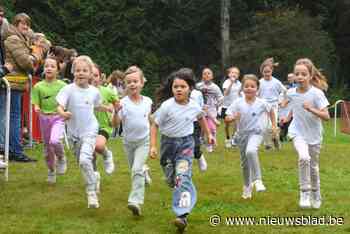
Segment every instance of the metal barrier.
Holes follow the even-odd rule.
[[[9,146],[10,126],[10,115],[11,95],[11,89],[10,84],[6,78],[4,76],[1,80],[6,86],[6,104],[5,127],[5,140],[4,159],[3,159],[7,166],[5,167],[4,171],[5,181],[8,181],[9,173]]]
[[[344,100],[339,100],[335,102],[334,107],[335,108],[334,113],[334,137],[336,137],[337,123],[337,105],[344,102]]]

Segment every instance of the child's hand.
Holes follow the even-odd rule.
[[[72,113],[68,111],[62,113],[62,117],[66,120],[70,119],[72,115]]]
[[[120,101],[117,101],[114,105],[114,109],[116,114],[117,113],[122,109],[122,104],[121,106]]]
[[[310,102],[306,101],[303,103],[303,108],[308,111],[310,112],[312,107],[312,104]]]
[[[114,111],[114,107],[112,106],[106,106],[106,111],[110,113],[113,113]]]
[[[155,147],[150,147],[150,151],[149,154],[151,159],[155,159],[157,155],[157,148]]]
[[[277,138],[279,134],[279,128],[276,126],[272,126],[272,135],[275,140]]]
[[[36,113],[40,113],[41,111],[40,107],[38,106],[34,106],[34,110]]]
[[[240,113],[238,112],[234,112],[232,116],[233,119],[235,120],[239,120],[240,118]]]
[[[215,139],[212,134],[210,134],[207,136],[207,140],[208,144],[215,144],[215,142],[216,144]]]
[[[10,73],[11,73],[13,69],[13,65],[12,64],[7,62],[7,63],[4,64],[4,65]]]

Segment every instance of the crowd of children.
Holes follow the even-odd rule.
[[[193,158],[197,158],[200,170],[204,172],[209,166],[201,149],[201,144],[205,144],[209,155],[220,143],[216,141],[217,127],[220,123],[218,112],[220,108],[225,125],[225,147],[239,146],[243,183],[242,199],[251,199],[253,191],[262,192],[267,190],[263,182],[258,153],[259,145],[264,142],[266,150],[273,148],[281,149],[281,142],[291,138],[298,156],[300,197],[299,204],[301,208],[320,208],[321,202],[319,167],[319,158],[322,141],[322,120],[330,119],[327,107],[329,104],[324,93],[328,88],[326,79],[310,60],[305,58],[296,61],[293,73],[288,74],[288,84],[284,85],[272,75],[274,67],[278,65],[272,58],[265,59],[260,66],[261,78],[253,74],[245,74],[240,82],[240,69],[234,66],[227,69],[226,79],[223,83],[222,90],[215,84],[213,71],[207,67],[201,71],[201,81],[197,82],[193,70],[185,67],[173,72],[163,82],[157,92],[155,104],[152,99],[141,94],[146,81],[143,71],[138,66],[130,66],[125,72],[115,69],[105,82],[100,68],[87,56],[77,56],[75,52],[65,65],[60,57],[60,48],[49,49],[50,45],[43,34],[34,34],[33,53],[41,53],[44,49],[48,55],[37,64],[43,67],[42,73],[43,79],[33,87],[32,100],[35,111],[39,116],[44,152],[48,170],[47,182],[51,184],[56,183],[56,175],[66,174],[67,162],[62,141],[66,137],[79,165],[86,188],[86,195],[89,208],[99,208],[100,178],[96,161],[99,154],[103,156],[105,172],[110,175],[116,170],[112,152],[107,146],[108,139],[121,134],[131,176],[131,187],[127,203],[128,209],[136,216],[142,215],[142,207],[145,195],[145,186],[151,184],[151,180],[147,163],[148,157],[156,158],[159,150],[160,164],[167,183],[172,190],[172,208],[176,216],[174,223],[181,232],[187,227],[187,218],[197,201],[197,193],[192,177]],[[68,67],[72,76],[68,81],[69,85],[58,78],[63,66]],[[156,147],[158,131],[160,132],[160,146]],[[5,163],[0,160],[0,168],[7,167]],[[5,68],[12,65],[7,63]]]

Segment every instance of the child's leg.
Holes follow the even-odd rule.
[[[244,186],[248,187],[252,182],[251,177],[251,173],[250,169],[248,165],[248,161],[246,153],[247,142],[248,138],[245,139],[240,141],[239,146],[238,144],[240,151],[240,164],[242,171]]]
[[[198,159],[202,156],[201,145],[200,137],[201,135],[201,129],[198,122],[199,121],[194,122],[194,131],[193,135],[195,147],[194,145],[194,158]]]
[[[252,135],[248,137],[247,143],[246,152],[245,152],[248,163],[248,167],[250,168],[251,174],[251,180],[253,181],[262,180],[261,171],[258,155],[258,149],[263,139],[264,138],[260,135]]]
[[[216,126],[215,122],[212,117],[207,116],[206,118],[209,130],[213,137],[215,141],[214,144],[206,144],[209,146],[216,145]]]
[[[130,148],[126,150],[128,156],[129,166],[131,169],[132,186],[128,199],[128,203],[139,204],[144,204],[145,180],[145,174],[143,169],[148,156],[149,148],[149,138],[133,144],[135,145],[133,149],[129,150]],[[128,148],[127,143],[125,148]]]
[[[43,141],[44,145],[45,155],[47,165],[49,170],[52,172],[55,170],[55,154],[53,149],[50,145],[51,129],[51,124],[50,117],[42,114],[40,114],[39,117],[40,128]]]
[[[310,165],[311,184],[311,188],[313,192],[318,192],[319,194],[320,189],[320,185],[319,166],[319,158],[320,150],[321,146],[319,144],[317,145],[309,145],[309,153],[311,158]]]
[[[294,146],[298,154],[299,160],[298,164],[299,166],[299,180],[300,190],[303,191],[309,191],[311,190],[310,161],[309,147],[307,143],[305,142],[303,138],[299,137],[294,137],[293,142]]]
[[[193,208],[195,204],[197,199],[197,195],[195,187],[192,180],[192,168],[193,152],[194,142],[192,136],[189,137],[181,138],[178,145],[176,159],[175,176],[175,187],[173,191],[173,210],[177,217],[189,214]]]
[[[96,174],[94,173],[93,164],[93,154],[95,147],[96,140],[96,136],[92,135],[88,136],[85,136],[80,139],[81,143],[80,147],[81,148],[76,151],[79,152],[79,165],[81,169],[82,174],[85,180],[86,186],[86,190],[88,193],[91,192],[96,192]]]
[[[62,140],[64,136],[64,130],[65,126],[64,121],[60,116],[56,115],[57,116],[53,116],[52,127],[50,138],[50,145],[54,150],[55,155],[56,155],[59,160],[63,160],[64,158],[64,147],[62,143]]]

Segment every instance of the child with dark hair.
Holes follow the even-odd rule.
[[[179,231],[183,231],[187,225],[187,217],[195,205],[197,198],[196,190],[192,180],[192,163],[194,148],[194,141],[193,136],[194,128],[193,124],[197,119],[208,139],[208,143],[213,143],[213,138],[209,131],[202,109],[197,103],[189,97],[195,85],[193,77],[184,72],[178,71],[170,75],[167,80],[169,84],[163,87],[162,92],[158,92],[158,100],[164,100],[164,97],[171,97],[163,102],[154,114],[151,129],[151,141],[150,154],[151,158],[155,158],[157,154],[157,149],[156,145],[158,127],[161,134],[160,158],[160,162],[168,184],[173,190],[173,198],[172,207],[177,217],[174,222]]]

